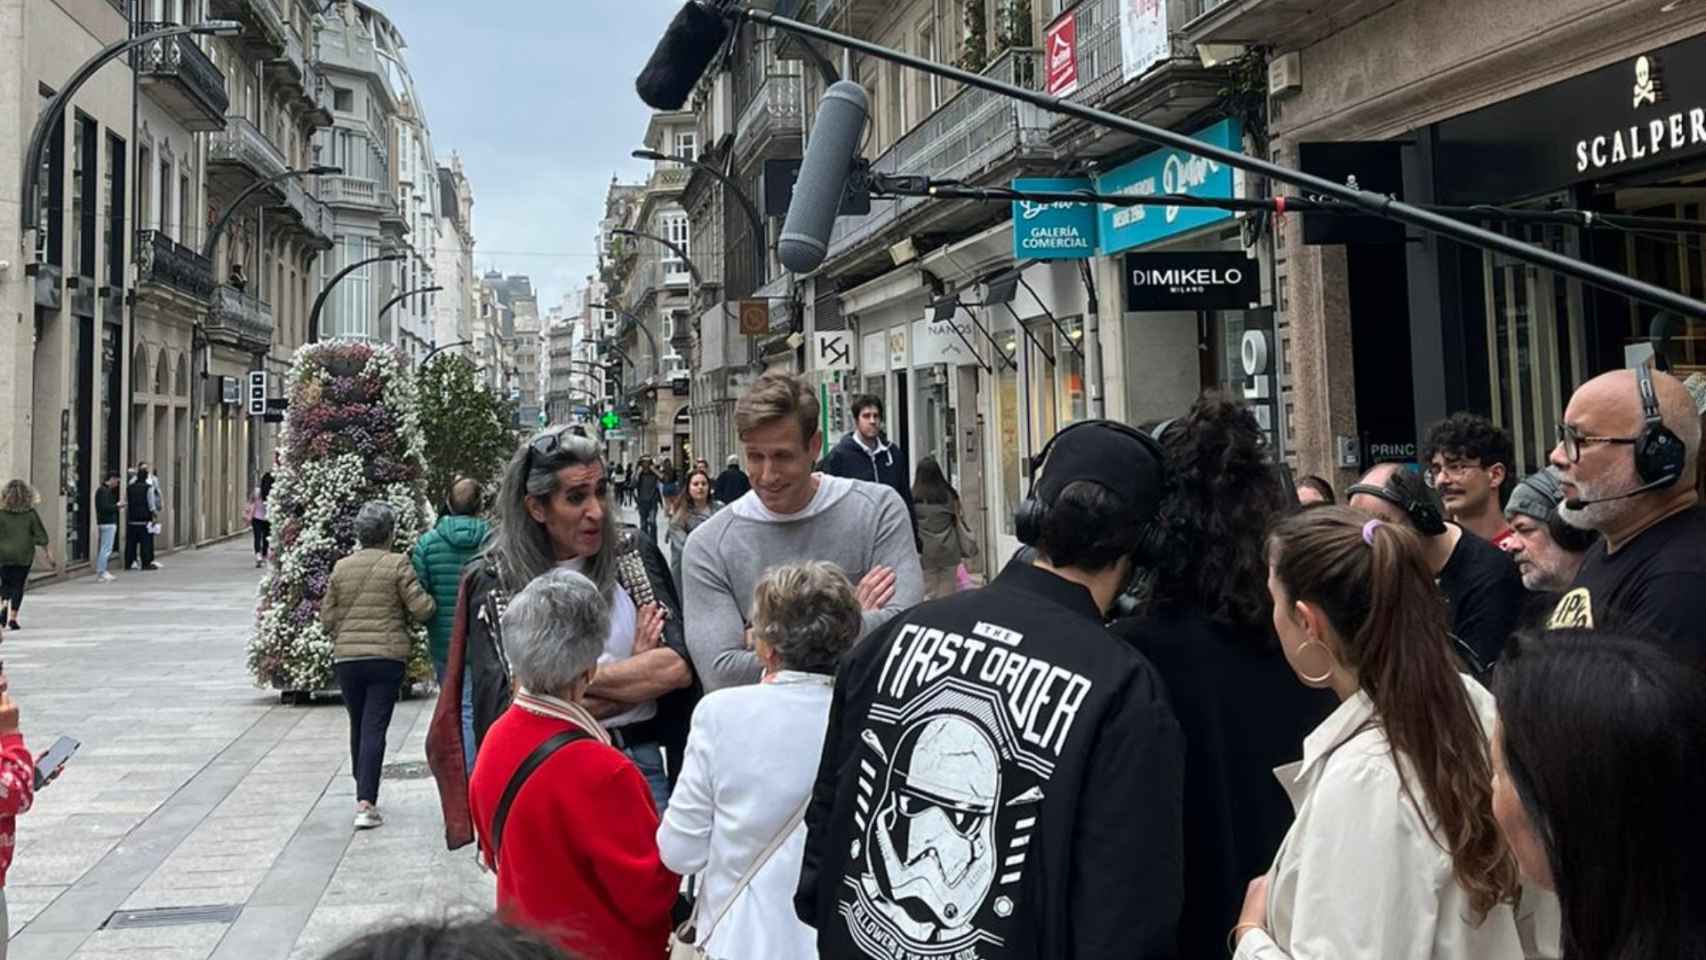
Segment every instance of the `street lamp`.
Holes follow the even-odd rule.
[[[209,232],[202,250],[202,256],[211,263],[218,242],[227,227],[249,197],[264,188],[287,179],[312,175],[342,174],[343,168],[336,166],[317,165],[304,169],[289,169],[256,182],[241,192],[223,212]]]
[[[394,297],[381,307],[377,315],[379,319],[383,319],[388,310],[405,299],[414,295],[438,292],[443,291],[443,286],[434,285],[405,291]]]
[[[420,367],[424,369],[427,363],[436,355],[446,350],[462,346],[469,346],[473,345],[477,342],[471,339],[451,343],[440,346],[436,346],[430,350],[420,363]]]
[[[341,281],[356,270],[372,264],[389,261],[398,261],[408,258],[406,253],[391,253],[361,260],[347,266],[329,280],[317,296],[310,313],[307,343],[318,343],[320,338],[319,320],[324,304],[332,289]]]
[[[742,189],[739,183],[733,177],[711,165],[692,159],[672,157],[651,149],[636,149],[630,155],[637,159],[656,161],[673,161],[703,172],[717,180],[737,199],[744,210],[751,226],[754,246],[756,279],[755,288],[762,286],[767,278],[768,252],[766,233],[763,219],[755,203]]]
[[[39,225],[39,209],[37,193],[42,154],[50,131],[62,117],[66,106],[80,89],[100,68],[128,51],[165,38],[184,35],[236,36],[242,32],[241,23],[229,20],[209,20],[194,25],[166,27],[134,37],[119,40],[107,46],[77,69],[48,103],[39,115],[23,158],[21,209],[22,221],[20,239],[33,252],[34,246],[31,235]]]
[[[653,350],[653,380],[658,379],[661,375],[661,351],[657,340],[655,336],[638,317],[628,311],[620,305],[613,302],[606,302],[598,305],[603,308],[618,313],[627,321],[645,335]],[[629,359],[630,366],[637,366]],[[619,352],[621,347],[616,347]],[[617,337],[620,338],[620,330]]]
[[[692,278],[693,284],[697,287],[703,285],[703,280],[699,272],[684,248],[675,242],[653,234],[628,228],[614,228],[610,231],[612,235],[630,236],[654,241],[666,247],[684,262]]]

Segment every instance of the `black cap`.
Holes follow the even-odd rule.
[[[1164,492],[1164,469],[1160,447],[1156,442],[1125,425],[1106,420],[1090,420],[1069,425],[1057,434],[1048,449],[1035,483],[1036,494],[1044,503],[1052,505],[1065,487],[1076,482],[1087,481],[1101,486],[1144,521],[1152,520],[1158,512]]]

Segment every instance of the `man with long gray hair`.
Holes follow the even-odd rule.
[[[586,575],[609,604],[609,621],[595,677],[583,702],[645,776],[659,810],[667,805],[674,760],[679,758],[693,701],[694,680],[682,629],[681,607],[665,560],[650,537],[618,534],[607,473],[598,444],[577,427],[538,433],[519,448],[506,469],[495,507],[496,527],[481,557],[471,564],[462,581],[441,690],[427,751],[439,786],[449,844],[453,849],[473,839],[467,803],[467,766],[459,717],[463,671],[468,672],[476,762],[487,731],[511,703],[514,663],[506,645],[504,613],[514,596],[540,575],[562,566]]]

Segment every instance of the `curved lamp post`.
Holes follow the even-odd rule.
[[[392,253],[357,261],[344,268],[326,283],[314,301],[309,318],[308,343],[318,343],[320,338],[320,316],[329,293],[336,285],[356,270],[372,264],[389,261],[398,261],[408,258],[406,253]]]
[[[249,197],[264,188],[287,179],[312,175],[340,174],[344,171],[338,166],[317,165],[304,169],[292,169],[264,178],[240,192],[224,211],[211,229],[203,246],[202,256],[211,263],[219,240],[230,223]]]
[[[394,297],[382,306],[378,312],[377,317],[382,320],[389,309],[407,298],[415,295],[443,291],[443,286],[435,285],[405,291]]]
[[[754,247],[756,278],[755,289],[766,282],[768,270],[768,250],[765,226],[761,215],[756,205],[733,177],[712,165],[697,160],[671,157],[651,149],[636,149],[630,155],[637,159],[656,161],[673,161],[701,171],[721,183],[737,200],[743,208],[751,226]],[[613,233],[626,232],[613,229]],[[662,242],[661,238],[649,237]]]
[[[631,325],[644,334],[653,350],[653,368],[652,379],[658,379],[661,375],[661,351],[656,337],[639,318],[620,305],[613,302],[606,302],[598,305],[603,308],[618,313]],[[626,360],[627,356],[619,347],[612,344]],[[627,361],[630,366],[638,367],[631,359]],[[618,330],[618,340],[622,332]]]
[[[446,350],[462,346],[469,346],[474,345],[476,341],[469,339],[433,347],[421,361],[420,366],[423,370],[426,365],[433,357]]]
[[[31,235],[39,225],[39,211],[37,193],[42,154],[50,131],[63,116],[66,106],[79,90],[101,67],[129,51],[164,38],[185,35],[235,36],[241,33],[241,24],[230,20],[210,20],[198,24],[168,27],[137,36],[116,41],[103,49],[76,70],[40,113],[23,156],[20,242],[28,245],[27,250],[34,251]]]
[[[614,228],[610,231],[612,235],[629,236],[651,240],[664,246],[684,262],[689,272],[695,287],[702,285],[704,280],[686,251],[681,245],[657,235],[628,228]]]

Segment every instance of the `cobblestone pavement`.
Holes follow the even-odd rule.
[[[163,571],[122,573],[116,583],[98,584],[91,577],[27,594],[20,632],[7,634],[0,649],[30,747],[40,752],[62,733],[78,737],[83,749],[19,824],[17,852],[5,889],[10,915],[10,960],[141,958],[152,960],[304,960],[321,956],[356,932],[394,918],[490,909],[494,887],[468,849],[446,852],[433,782],[424,773],[424,741],[431,700],[400,702],[389,732],[382,829],[355,834],[346,713],[335,698],[295,707],[252,685],[244,664],[258,574],[244,540],[166,557]],[[226,906],[225,915],[157,925],[127,925],[114,912]]]

